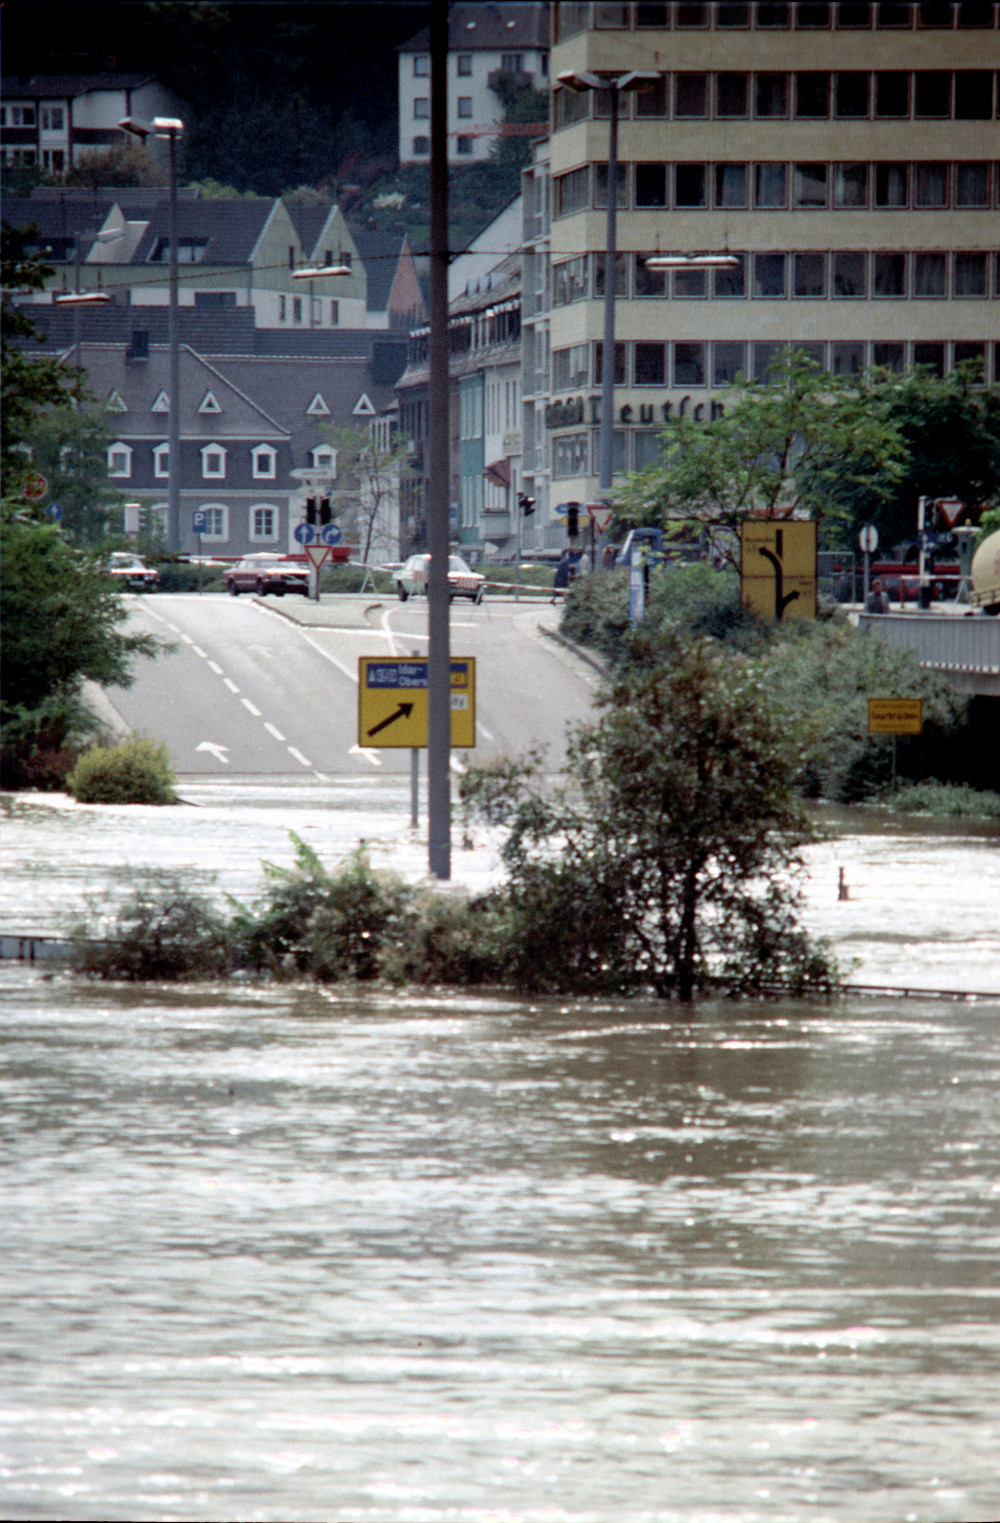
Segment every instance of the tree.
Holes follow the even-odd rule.
[[[843,484],[874,502],[886,498],[903,470],[905,448],[898,425],[871,406],[869,382],[827,375],[802,352],[786,352],[770,367],[767,383],[744,381],[722,393],[722,413],[703,423],[688,416],[670,418],[663,432],[662,460],[631,477],[618,499],[619,510],[637,522],[661,524],[669,533],[688,532],[692,520],[706,531],[714,549],[735,560],[735,532],[746,517],[813,516],[835,535],[839,518],[845,515]]]
[[[58,503],[62,511],[59,527],[78,546],[95,545],[107,536],[109,510],[120,502],[121,495],[108,480],[107,451],[112,436],[109,416],[103,407],[93,406],[71,409],[59,406],[40,412],[27,428],[24,442],[30,450],[32,464],[47,480],[49,501]]]
[[[338,510],[345,518],[345,532],[357,537],[360,560],[367,566],[373,553],[377,558],[395,560],[399,552],[398,512],[400,477],[409,467],[405,442],[388,447],[379,442],[367,426],[330,430],[330,438],[337,451],[338,481],[342,483],[336,491]]]
[[[26,435],[42,411],[48,407],[69,407],[79,398],[79,381],[50,356],[31,355],[26,346],[31,340],[41,341],[29,316],[10,302],[11,293],[42,289],[55,270],[27,248],[38,234],[35,225],[16,228],[4,221],[0,227],[0,263],[2,267],[2,300],[0,304],[0,383],[3,395],[4,425],[0,452],[5,496],[15,497],[31,468]]]
[[[65,184],[96,189],[104,187],[166,187],[169,177],[149,148],[135,140],[123,140],[104,149],[94,150],[81,154],[65,176]]]
[[[797,925],[796,868],[812,830],[792,788],[804,751],[793,726],[767,697],[752,666],[734,662],[706,641],[688,642],[675,634],[653,645],[636,644],[634,664],[603,692],[601,719],[574,732],[568,751],[568,783],[546,791],[537,754],[520,763],[505,760],[465,775],[460,790],[470,811],[507,829],[502,853],[510,878],[501,894],[515,925],[519,980],[539,988],[611,991],[646,987],[688,1001],[700,990],[758,990],[779,982],[798,988],[828,985],[834,974],[824,954]]]

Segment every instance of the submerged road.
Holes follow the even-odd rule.
[[[236,599],[220,594],[130,595],[131,629],[156,635],[167,646],[156,659],[135,662],[135,685],[106,694],[122,723],[130,730],[165,741],[179,777],[317,778],[410,772],[410,751],[358,746],[358,658],[427,656],[427,602],[344,596],[325,599],[319,606],[297,599]],[[544,633],[556,627],[558,610],[549,604],[504,602],[452,605],[451,646],[452,656],[477,658],[476,749],[452,753],[455,768],[505,752],[519,753],[536,741],[549,748],[550,765],[561,766],[567,723],[587,717],[599,682],[595,671]]]

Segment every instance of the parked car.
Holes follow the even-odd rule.
[[[155,569],[147,566],[141,557],[132,552],[119,551],[111,554],[106,570],[117,581],[130,590],[151,591],[156,589],[160,580],[159,572]]]
[[[258,552],[245,557],[223,573],[223,580],[230,594],[236,596],[243,592],[254,592],[258,595],[274,594],[280,596],[287,592],[299,592],[307,597],[309,593],[309,568],[300,562],[275,552]]]
[[[485,591],[485,579],[483,575],[472,570],[459,555],[450,555],[448,561],[448,576],[449,602],[456,597],[467,597],[476,604],[482,603]],[[415,554],[407,560],[397,575],[397,589],[400,600],[406,601],[409,596],[421,592],[427,593],[431,558],[429,554]]]

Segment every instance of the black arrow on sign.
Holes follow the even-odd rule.
[[[401,702],[396,711],[381,721],[367,732],[370,739],[381,731],[399,719],[409,717],[414,707],[413,703]]]

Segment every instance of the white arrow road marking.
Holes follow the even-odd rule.
[[[204,751],[213,754],[219,762],[227,765],[229,764],[228,747],[220,744],[204,741],[195,748],[199,751]]]
[[[374,766],[382,766],[382,759],[377,750],[365,747],[355,744],[350,747],[350,754],[355,754],[363,756]]]

